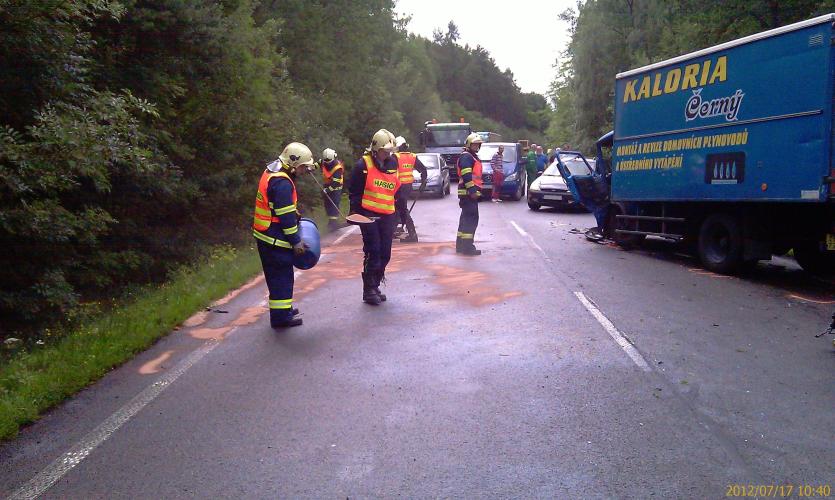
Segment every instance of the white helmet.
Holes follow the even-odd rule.
[[[406,140],[403,136],[397,136],[395,140],[395,145],[398,149],[402,149],[403,145],[404,146],[407,151],[409,147],[409,145]]]
[[[385,129],[379,129],[373,136],[369,149],[373,152],[383,149],[392,152],[395,148],[395,138],[392,133]]]
[[[468,149],[474,144],[480,144],[484,142],[483,139],[480,134],[476,133],[470,133],[472,134],[468,135],[465,141],[465,145]]]
[[[322,159],[325,161],[330,162],[336,159],[337,155],[336,151],[330,148],[326,148],[322,153]]]
[[[310,149],[305,145],[297,142],[289,143],[278,157],[283,166],[289,169],[295,168],[300,165],[306,165],[310,166],[314,164],[312,153]]]

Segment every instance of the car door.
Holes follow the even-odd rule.
[[[609,205],[609,185],[607,177],[594,171],[585,158],[579,153],[559,153],[557,156],[558,168],[569,189],[577,200],[590,211],[596,211]]]
[[[445,190],[447,185],[449,182],[449,167],[444,158],[440,155],[438,155],[440,169],[441,181],[441,186],[442,190]]]

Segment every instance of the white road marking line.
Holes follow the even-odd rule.
[[[57,458],[42,471],[11,495],[8,500],[33,499],[41,495],[89,455],[97,447],[105,441],[122,426],[158,396],[178,378],[219,344],[216,340],[210,340],[193,352],[176,366],[114,413],[98,426],[87,434],[65,453]],[[335,246],[356,230],[356,226],[352,226],[334,242]],[[297,279],[302,271],[294,271],[294,279]],[[258,305],[267,306],[267,300],[262,300]],[[238,327],[233,327],[227,335],[235,331]]]
[[[643,357],[627,339],[622,335],[608,318],[581,292],[574,292],[575,295],[586,308],[605,329],[615,341],[635,363],[641,369],[646,372],[652,371]]]
[[[343,241],[357,229],[357,226],[351,226],[333,242],[333,245],[337,245],[341,243]]]
[[[575,295],[586,308],[604,328],[617,343],[635,363],[638,367],[647,372],[651,371],[651,369],[643,357],[631,343],[621,334],[610,320],[581,292],[574,292]],[[546,253],[535,241],[532,236],[514,221],[512,219],[510,223],[520,235],[527,239],[530,245],[538,251],[543,256],[546,261],[551,262],[550,258]]]
[[[87,434],[65,453],[57,458],[42,471],[12,494],[8,499],[34,499],[42,494],[87,457],[93,450],[104,442],[123,425],[157,397],[178,378],[220,344],[216,340],[210,340],[189,355],[171,370],[167,372],[158,380],[149,386]],[[229,334],[235,331],[236,327],[230,330]]]
[[[532,236],[528,233],[520,226],[514,221],[510,220],[510,224],[514,227],[519,234],[528,240],[529,244],[534,248],[544,257],[546,261],[550,262],[551,260],[547,253],[536,243]]]

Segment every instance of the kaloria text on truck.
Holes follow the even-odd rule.
[[[447,164],[453,167],[456,165],[458,157],[462,153],[466,138],[472,131],[470,124],[466,122],[462,121],[457,123],[453,122],[449,123],[438,123],[433,120],[425,122],[425,128],[420,134],[420,141],[425,153],[437,153],[444,157]],[[457,179],[457,171],[452,167],[450,174],[452,180]]]
[[[835,83],[835,47],[833,37],[834,13],[722,44],[617,75],[615,85],[614,130],[597,141],[598,159],[595,168],[579,169],[576,156],[562,158],[563,172],[574,195],[594,213],[605,234],[624,247],[633,246],[648,236],[680,241],[697,252],[706,269],[728,274],[791,250],[800,266],[814,274],[835,274],[835,163],[833,102]]]

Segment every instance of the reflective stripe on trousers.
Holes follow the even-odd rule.
[[[459,204],[461,212],[456,242],[456,248],[469,247],[474,247],[474,237],[478,224],[479,219],[478,206],[478,202],[467,198],[463,198],[459,200]]]
[[[294,283],[293,252],[287,249],[269,245],[259,240],[257,244],[266,283],[269,291],[270,321],[272,325],[289,321],[292,317],[293,289]]]

